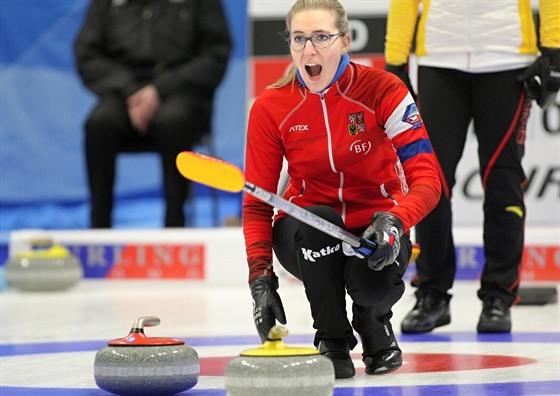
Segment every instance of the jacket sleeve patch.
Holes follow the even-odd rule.
[[[393,110],[384,126],[386,133],[390,139],[392,139],[401,133],[411,129],[416,129],[422,126],[422,120],[416,105],[413,100],[412,96],[408,93]]]
[[[404,114],[402,118],[402,121],[411,125],[412,129],[416,129],[420,127],[422,124],[422,120],[415,103],[410,103],[406,108]]]

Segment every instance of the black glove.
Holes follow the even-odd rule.
[[[278,279],[274,276],[260,276],[253,280],[250,284],[251,293],[253,301],[253,319],[260,338],[263,343],[266,341],[270,329],[275,325],[277,320],[282,324],[286,324],[286,319],[284,309],[279,295],[276,291],[278,288]]]
[[[362,235],[363,238],[368,239],[377,244],[378,246],[368,258],[368,267],[375,271],[379,271],[388,265],[394,263],[400,251],[400,239],[403,232],[403,227],[401,222],[398,218],[391,214],[386,212],[376,212],[372,217],[372,224],[366,229]]]
[[[560,49],[554,48],[542,48],[540,57],[530,66],[517,76],[517,81],[522,82],[529,98],[534,99],[541,108],[545,109],[553,103],[560,86]],[[534,78],[538,77],[540,83]]]
[[[385,70],[399,77],[405,84],[413,97],[414,101],[416,101],[416,95],[413,88],[409,77],[408,70],[408,65],[406,64],[401,65],[397,66],[386,63]]]

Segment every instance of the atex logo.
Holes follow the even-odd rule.
[[[318,251],[314,251],[310,249],[302,248],[301,249],[303,254],[303,258],[308,261],[312,262],[316,262],[316,258],[319,258],[327,256],[336,252],[340,250],[340,244],[338,244],[334,246],[328,246],[324,248],[322,248]]]
[[[295,125],[290,127],[289,132],[300,132],[309,131],[309,126],[307,125]]]

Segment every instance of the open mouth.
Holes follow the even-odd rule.
[[[310,77],[314,77],[319,76],[322,70],[322,66],[321,65],[313,64],[307,64],[305,67],[305,69],[307,73]]]

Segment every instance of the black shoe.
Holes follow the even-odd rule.
[[[439,298],[432,294],[421,291],[416,292],[417,301],[414,307],[406,316],[401,323],[401,333],[420,333],[429,332],[436,328],[450,323],[449,301],[444,298]]]
[[[498,297],[492,296],[483,300],[483,307],[477,327],[477,332],[480,333],[501,333],[499,332],[507,333],[511,332],[512,325],[509,305],[504,301]]]
[[[371,375],[376,375],[389,373],[394,371],[402,366],[402,353],[395,338],[391,325],[389,323],[379,331],[370,336],[365,336],[360,335],[363,349],[363,361],[365,365],[365,373]]]
[[[373,375],[387,374],[396,370],[402,366],[402,353],[400,349],[391,349],[389,350],[381,351],[376,354],[372,356],[366,356],[362,359],[365,365],[365,370],[366,374]]]
[[[335,377],[337,379],[350,378],[355,376],[355,369],[350,354],[350,350],[347,339],[324,339],[319,341],[318,349],[320,353],[328,358],[332,361],[334,367]]]

